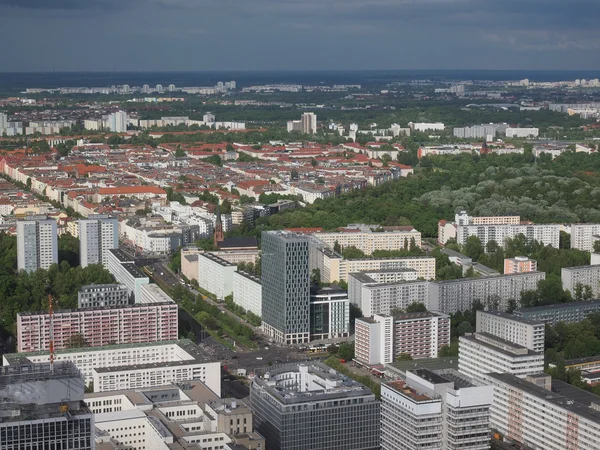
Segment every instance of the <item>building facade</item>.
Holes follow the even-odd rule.
[[[570,323],[574,323],[581,322],[589,314],[600,312],[600,300],[589,300],[591,301],[575,302],[517,309],[513,313],[513,315],[526,319],[547,323],[553,325],[559,322]]]
[[[103,346],[111,344],[120,344],[143,343],[177,339],[178,335],[178,307],[176,303],[170,302],[111,307],[55,311],[53,317],[54,348],[58,350],[76,346]],[[17,351],[22,352],[43,351],[49,349],[50,331],[50,317],[48,313],[18,313],[17,318]]]
[[[266,333],[278,342],[288,344],[296,344],[310,342],[310,278],[308,260],[308,238],[293,233],[282,231],[271,231],[262,233],[262,311],[263,327]]]
[[[79,219],[79,226],[80,252],[80,266],[85,267],[90,264],[103,264],[106,268],[107,262],[107,254],[109,249],[118,249],[119,245],[118,236],[118,219],[107,215],[91,215],[86,219]]]
[[[141,294],[141,286],[149,283],[149,277],[140,270],[135,264],[132,258],[129,257],[119,249],[109,249],[107,255],[107,262],[106,267],[109,272],[115,277],[116,281],[126,286],[131,296],[132,294],[136,302],[139,301]]]
[[[600,298],[600,265],[591,265],[587,266],[567,267],[561,269],[561,276],[563,289],[568,290],[575,298],[576,291],[586,286],[590,288],[592,292],[593,298]]]
[[[350,336],[350,312],[348,296],[346,292],[337,285],[333,285],[325,287],[312,286],[310,296],[310,334],[311,340],[332,339],[346,337]]]
[[[546,245],[559,249],[560,227],[562,226],[558,224],[526,225],[515,225],[503,224],[487,225],[482,224],[478,225],[458,225],[457,232],[457,243],[460,245],[465,245],[469,236],[477,236],[485,249],[490,241],[496,242],[500,247],[504,247],[506,239],[512,239],[521,234],[525,236],[528,240],[534,240]]]
[[[29,216],[24,220],[17,221],[17,262],[18,270],[24,270],[29,273],[34,272],[40,268],[47,269],[53,264],[58,264],[57,222],[53,219],[41,215],[39,216]]]
[[[476,332],[488,333],[532,350],[538,352],[544,352],[545,346],[545,326],[543,322],[529,320],[516,316],[498,311],[483,311],[479,310],[476,314]]]
[[[222,300],[227,296],[232,294],[233,290],[233,273],[237,271],[237,267],[233,264],[211,253],[198,254],[198,283],[201,288],[215,295],[218,299]]]
[[[504,261],[504,274],[510,274],[528,272],[532,272],[537,271],[537,261],[526,257],[521,256],[517,256],[514,258],[506,258]]]
[[[379,449],[379,425],[380,405],[369,389],[320,363],[296,364],[283,365],[254,378],[250,388],[250,402],[255,414],[255,429],[265,437],[267,450],[299,450],[303,449],[320,450]]]
[[[91,285],[83,286],[78,293],[78,308],[110,307],[128,305],[130,302],[130,293],[124,285],[116,284],[102,284],[100,285]]]
[[[371,255],[376,250],[395,250],[408,249],[411,245],[421,248],[421,233],[414,229],[403,231],[384,231],[380,232],[368,231],[324,232],[317,233],[313,235],[327,246],[333,249],[336,242],[342,250],[347,247],[355,247],[367,255]]]
[[[262,313],[262,286],[260,278],[254,276],[248,273],[240,271],[234,272],[232,277],[233,287],[233,300],[235,304],[260,317]]]
[[[595,241],[600,239],[600,224],[571,224],[571,248],[573,248],[585,251],[592,252]]]

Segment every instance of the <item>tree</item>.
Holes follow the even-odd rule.
[[[32,181],[30,177],[28,177],[26,181],[27,190],[28,189],[30,190],[32,185]]]
[[[181,145],[178,145],[176,149],[175,154],[174,156],[177,158],[182,158],[187,156],[186,152],[182,149]]]
[[[468,236],[464,249],[464,253],[475,261],[477,261],[482,254],[484,253],[484,249],[482,244],[480,240],[477,236]]]
[[[318,284],[322,283],[321,282],[321,276],[320,269],[318,268],[316,268],[312,270],[311,277],[311,283]]]
[[[311,160],[311,163],[312,167],[316,167],[318,165],[318,161],[313,157]]]
[[[408,361],[413,360],[412,356],[410,354],[406,353],[401,353],[396,357],[396,361]]]
[[[357,259],[364,258],[366,255],[361,250],[354,246],[348,246],[343,249],[342,254],[345,259]]]
[[[343,359],[348,360],[352,360],[354,357],[355,350],[354,349],[354,343],[344,342],[342,343],[341,343],[338,349],[338,356]]]
[[[290,173],[290,178],[293,180],[298,180],[299,178],[299,174],[297,170],[296,169],[292,169]]]
[[[595,240],[593,246],[593,250],[595,253],[599,253],[600,251],[600,240]]]
[[[68,345],[67,343],[68,348],[79,348],[88,347],[88,345],[83,335],[79,333],[75,333],[69,338]]]
[[[338,241],[337,240],[334,242],[333,249],[335,253],[341,254],[342,250],[340,245]]]
[[[410,304],[409,304],[406,310],[407,314],[408,313],[428,312],[426,306],[422,303],[418,302],[414,302]]]
[[[473,332],[473,328],[470,322],[466,321],[462,321],[459,325],[456,330],[457,334],[457,336],[461,336],[465,334],[471,333]]]

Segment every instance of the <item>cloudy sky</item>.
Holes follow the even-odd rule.
[[[0,0],[0,38],[3,45],[0,71],[157,70],[319,70],[341,69],[600,69],[600,0]]]

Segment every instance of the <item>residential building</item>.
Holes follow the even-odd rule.
[[[84,285],[78,293],[78,308],[112,307],[126,305],[130,304],[130,294],[128,290],[124,285],[116,284],[103,284],[95,285]]]
[[[124,344],[153,342],[176,339],[178,335],[178,305],[172,301],[168,303],[137,304],[124,306],[54,311],[53,316],[53,332],[54,346],[56,350],[77,346],[102,346],[112,344]],[[49,349],[50,331],[50,317],[48,313],[17,313],[17,351],[22,352],[41,351]]]
[[[105,118],[104,123],[104,127],[109,130],[116,133],[124,133],[127,131],[128,117],[127,113],[123,111],[117,111],[117,112],[110,114]]]
[[[349,300],[346,291],[336,285],[321,287],[317,285],[311,287],[310,296],[310,336],[311,340],[332,339],[346,337],[350,336],[350,313]]]
[[[531,320],[538,321],[554,325],[559,322],[570,323],[574,323],[581,322],[589,314],[600,312],[600,300],[591,300],[587,301],[548,305],[536,307],[521,308],[512,312],[516,316]]]
[[[17,221],[17,262],[18,270],[24,270],[29,273],[34,272],[40,268],[47,269],[53,264],[58,264],[57,221],[42,215],[36,216],[32,215],[23,220]]]
[[[172,298],[156,284],[146,284],[141,286],[140,291],[140,296],[136,304],[168,303],[175,301]]]
[[[543,353],[545,348],[545,325],[543,322],[530,320],[513,315],[498,311],[483,311],[479,310],[476,314],[476,332],[481,332],[490,334],[527,348],[534,351]]]
[[[232,274],[233,294],[233,300],[235,304],[252,313],[260,317],[262,313],[262,284],[260,278],[243,271],[237,271]]]
[[[90,215],[85,219],[79,219],[79,226],[80,254],[80,266],[85,267],[90,264],[103,264],[106,268],[107,262],[107,254],[109,249],[119,249],[118,232],[118,218],[105,215]]]
[[[107,270],[115,277],[116,281],[126,286],[129,292],[134,298],[136,302],[139,301],[141,293],[141,286],[149,283],[149,277],[136,266],[134,260],[119,249],[109,249],[107,253],[106,266]]]
[[[574,297],[578,288],[580,289],[587,286],[591,288],[591,292],[594,298],[600,298],[600,265],[590,265],[588,266],[567,267],[561,269],[561,276],[563,289],[568,290]]]
[[[438,223],[438,243],[445,246],[447,242],[451,239],[456,240],[457,234],[457,227],[455,223],[444,220],[440,220]]]
[[[196,248],[181,248],[181,274],[185,277],[190,281],[194,280],[198,281],[198,254],[202,252]]]
[[[460,245],[465,245],[469,236],[477,236],[486,250],[490,241],[496,242],[500,247],[504,247],[507,239],[512,239],[521,234],[525,236],[528,240],[534,240],[546,245],[559,249],[560,228],[561,224],[523,225],[510,225],[505,224],[501,225],[458,225],[457,232],[457,243]]]
[[[101,392],[118,389],[133,389],[194,380],[199,380],[219,396],[221,391],[221,364],[191,341],[184,339],[145,343],[111,345],[96,347],[66,348],[55,352],[55,362],[68,361],[73,363],[82,374],[86,385],[93,387],[94,392]],[[8,354],[3,355],[3,364],[12,366],[27,362],[39,364],[49,362],[49,351],[44,351]],[[140,376],[143,367],[144,376]],[[129,374],[125,368],[130,368]]]
[[[427,308],[432,311],[440,311],[448,314],[471,309],[475,301],[480,301],[490,308],[504,311],[508,309],[510,300],[519,303],[521,292],[536,289],[538,282],[545,279],[545,272],[529,272],[525,273],[471,278],[428,282],[428,297]]]
[[[600,383],[600,356],[592,356],[592,357],[573,359],[564,361],[565,370],[578,370],[581,374],[581,379],[589,385],[594,386]]]
[[[321,363],[309,362],[282,365],[271,368],[266,372],[255,377],[250,386],[250,403],[255,415],[256,430],[266,438],[266,450],[280,450],[303,449],[320,450],[375,449],[379,448],[379,426],[380,404],[369,389]]]
[[[496,127],[492,124],[489,125],[484,124],[480,125],[476,125],[459,128],[453,128],[453,134],[455,137],[469,139],[486,139],[491,141],[495,138],[496,134]]]
[[[408,125],[411,130],[424,132],[427,131],[435,131],[444,130],[446,126],[442,123],[413,123],[412,122],[408,123]]]
[[[308,238],[290,232],[280,231],[262,232],[262,257],[261,261],[262,285],[262,311],[263,327],[265,332],[279,343],[294,344],[305,343],[310,340],[310,278],[308,260]]]
[[[401,380],[383,383],[381,387],[381,450],[421,450],[425,449],[438,450],[482,450],[490,448],[490,409],[493,399],[493,389],[454,371],[431,371],[427,369],[414,369],[406,372],[406,380]]]
[[[539,128],[519,128],[507,127],[505,133],[506,137],[519,138],[525,138],[538,137],[539,133]]]
[[[223,400],[199,381],[189,381],[184,383],[175,383],[164,386],[85,394],[85,400],[90,409],[95,415],[97,449],[150,449],[155,450],[186,449],[219,450],[265,450],[265,439],[253,430],[253,417],[251,411],[243,401],[229,398]]]
[[[406,230],[384,231],[375,231],[351,230],[339,232],[319,232],[313,236],[322,242],[332,250],[337,242],[341,250],[350,246],[355,247],[360,250],[366,255],[370,255],[376,250],[398,250],[407,249],[411,246],[421,248],[421,233],[411,227],[406,227]]]
[[[233,290],[233,275],[237,270],[237,266],[211,253],[198,254],[198,283],[201,288],[215,295],[219,299],[223,300],[227,296],[232,294]]]
[[[504,258],[504,274],[510,274],[528,272],[533,272],[537,271],[537,261],[523,256],[517,256],[513,258]]]
[[[600,224],[591,224],[571,224],[571,248],[579,249],[584,251],[593,252],[593,247],[595,242],[600,239]]]
[[[3,400],[0,415],[0,449],[55,449],[94,450],[94,417],[83,401],[84,395],[84,384],[78,369],[68,362],[57,362],[52,365],[48,364],[25,364],[0,368],[0,396]]]
[[[507,442],[535,449],[560,450],[570,449],[593,450],[598,448],[598,437],[600,433],[600,413],[598,409],[600,397],[557,380],[551,380],[550,376],[542,373],[522,379],[507,373],[496,373],[487,375],[494,391],[490,422],[492,431],[497,433]]]
[[[525,347],[487,333],[477,333],[462,335],[459,339],[459,372],[460,372],[481,382],[487,382],[487,373],[509,373],[521,378],[542,372],[544,368],[544,353],[531,350]]]
[[[440,348],[450,344],[450,317],[445,314],[426,312],[422,313],[402,313],[391,315],[375,315],[371,318],[365,317],[356,319],[355,326],[355,358],[359,363],[371,366],[390,363],[403,354],[410,355],[413,359],[437,357]],[[392,325],[390,334],[388,327],[390,320]]]
[[[405,310],[410,304],[415,303],[427,304],[428,298],[428,282],[423,280],[391,282],[385,283],[377,283],[371,282],[372,278],[363,273],[354,273],[349,278],[348,290],[351,303],[358,307],[362,312],[364,316],[371,316],[375,314],[389,314],[395,309],[400,309]]]
[[[450,239],[457,239],[457,226],[476,225],[520,225],[520,216],[471,216],[465,211],[461,211],[455,214],[455,222],[440,220],[438,223],[438,242],[444,246]]]
[[[308,112],[302,114],[300,121],[301,129],[302,134],[316,134],[317,128],[317,117],[315,113]]]

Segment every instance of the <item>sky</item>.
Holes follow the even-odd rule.
[[[168,71],[250,70],[470,69],[511,70],[600,70],[600,0],[0,0],[0,40],[2,44],[0,72],[37,71]]]

